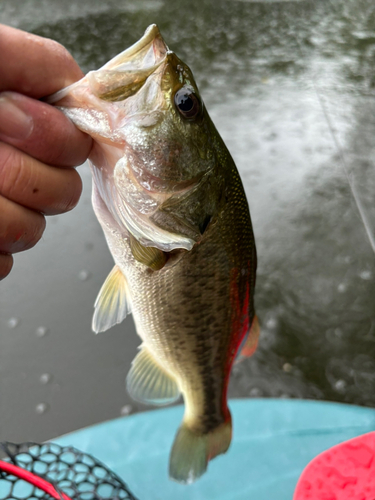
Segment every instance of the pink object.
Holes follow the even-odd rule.
[[[318,455],[307,465],[299,479],[294,495],[293,500],[375,500],[375,432],[371,432],[339,444]]]

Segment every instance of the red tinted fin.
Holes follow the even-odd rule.
[[[258,319],[256,315],[254,317],[248,334],[245,338],[239,350],[237,357],[236,362],[239,362],[245,358],[252,356],[255,352],[257,348],[260,334],[260,327]]]

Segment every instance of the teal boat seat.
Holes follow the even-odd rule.
[[[86,428],[52,440],[64,446],[70,445],[93,455],[124,479],[132,492],[140,500],[271,500],[291,500],[298,478],[309,461],[321,452],[345,440],[375,430],[375,409],[342,404],[316,401],[268,399],[241,399],[230,401],[233,423],[233,441],[227,453],[210,462],[207,473],[194,484],[186,486],[168,480],[168,463],[171,446],[183,415],[183,406],[150,411],[116,419]]]

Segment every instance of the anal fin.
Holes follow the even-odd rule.
[[[162,405],[171,404],[179,398],[180,392],[177,384],[173,377],[161,366],[160,366],[146,347],[142,346],[141,350],[133,361],[132,365],[127,377],[127,390],[133,399],[145,404]]]
[[[92,330],[97,333],[107,330],[116,324],[121,322],[131,311],[127,281],[125,277],[118,266],[116,264],[106,279],[100,290],[94,305],[95,309],[92,322]]]

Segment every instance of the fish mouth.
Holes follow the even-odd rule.
[[[156,24],[151,24],[146,30],[142,38],[107,63],[97,71],[106,70],[112,70],[116,69],[117,71],[128,70],[138,70],[150,67],[158,66],[164,59],[169,50]]]
[[[140,40],[114,58],[97,71],[91,72],[87,75],[91,90],[95,95],[101,99],[112,102],[121,101],[135,94],[145,83],[148,77],[157,71],[166,59],[169,50],[156,24],[149,26]]]
[[[82,79],[44,99],[47,103],[54,104],[60,101],[69,94],[71,100],[75,90],[83,87],[86,83],[94,95],[103,100],[115,102],[124,100],[133,95],[143,86],[149,76],[157,70],[162,65],[166,58],[169,50],[156,24],[152,24],[146,30],[142,38],[121,53],[116,56],[99,69],[95,71],[91,71]]]

